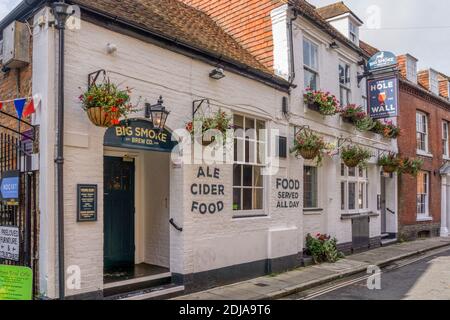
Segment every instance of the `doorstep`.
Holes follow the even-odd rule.
[[[450,247],[450,238],[433,238],[431,239],[421,240],[393,245],[386,247],[377,248],[363,253],[353,255],[341,260],[334,264],[323,264],[302,268],[275,276],[266,276],[226,286],[216,288],[175,298],[177,300],[271,300],[278,299],[343,278],[366,271],[368,266],[373,265],[383,267],[398,260],[400,260],[442,247]]]

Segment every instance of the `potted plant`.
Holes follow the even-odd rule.
[[[195,136],[196,132],[195,133],[194,123],[198,123],[201,124],[202,145],[206,146],[211,144],[215,139],[215,137],[208,137],[208,130],[218,130],[223,136],[225,141],[226,134],[227,130],[232,129],[232,117],[225,112],[219,109],[218,111],[214,113],[210,116],[199,116],[195,117],[194,121],[191,121],[186,124],[186,129],[191,135],[193,137]]]
[[[378,165],[383,167],[383,171],[387,173],[393,173],[399,170],[399,169],[402,165],[403,161],[402,160],[399,156],[393,153],[389,153],[381,156],[378,161]]]
[[[332,238],[328,235],[318,233],[315,238],[310,235],[312,234],[307,234],[306,243],[307,253],[313,257],[314,263],[319,264],[323,262],[336,263],[339,259],[344,258],[344,255],[338,250],[337,245],[337,238]]]
[[[363,107],[355,105],[356,104],[349,104],[340,110],[340,114],[344,122],[350,123],[354,124],[355,122],[364,118],[367,116],[363,109]]]
[[[401,133],[401,129],[394,125],[392,121],[389,121],[384,123],[379,120],[376,120],[373,128],[372,131],[383,136],[385,138],[395,139],[399,137]]]
[[[341,158],[346,166],[352,168],[359,166],[361,167],[365,167],[367,166],[367,162],[372,156],[371,152],[364,148],[358,146],[350,145],[351,146],[344,147],[341,151]]]
[[[317,135],[307,128],[298,133],[294,141],[294,146],[291,150],[291,153],[296,153],[297,156],[300,155],[306,160],[312,160],[317,158],[317,164],[320,165],[323,159],[323,153],[327,152],[330,148],[330,144],[325,143],[324,138]]]
[[[79,97],[82,104],[82,108],[86,111],[88,117],[93,124],[100,127],[108,127],[119,124],[122,117],[126,118],[130,113],[134,112],[132,104],[130,102],[130,97],[131,91],[128,87],[126,90],[120,90],[118,86],[108,81],[99,85],[94,85],[89,88]]]
[[[415,159],[407,158],[406,160],[405,158],[401,168],[401,172],[404,173],[414,176],[414,177],[418,175],[419,171],[421,170],[424,163],[424,161],[420,159]]]
[[[304,101],[307,106],[311,109],[320,113],[325,116],[332,116],[338,113],[339,109],[339,102],[335,96],[330,94],[330,92],[314,91],[308,87],[304,96]]]

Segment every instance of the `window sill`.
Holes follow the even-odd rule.
[[[236,220],[241,219],[262,218],[267,218],[268,216],[267,214],[262,211],[263,212],[248,211],[250,212],[240,211],[235,211],[235,213],[232,218]]]
[[[450,157],[445,155],[443,157],[444,162],[445,161],[450,161]]]
[[[318,208],[306,208],[308,209],[304,209],[303,212],[304,215],[321,215],[324,211],[324,209]]]
[[[421,217],[417,217],[417,222],[422,222],[433,221],[433,217],[425,216]]]
[[[418,156],[420,156],[427,157],[432,159],[434,157],[433,154],[427,153],[429,152],[425,152],[421,150],[417,150],[417,152],[416,152]]]
[[[371,212],[362,212],[360,213],[342,213],[341,216],[341,220],[348,220],[356,218],[371,217],[379,217],[380,215],[379,213]]]

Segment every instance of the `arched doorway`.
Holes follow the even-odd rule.
[[[104,262],[105,288],[111,290],[120,286],[120,282],[129,284],[132,280],[152,279],[160,281],[164,278],[170,282],[170,232],[169,227],[170,207],[170,153],[176,143],[171,140],[171,133],[167,130],[159,131],[154,129],[152,123],[145,119],[129,119],[116,126],[108,129],[105,134],[104,143]]]

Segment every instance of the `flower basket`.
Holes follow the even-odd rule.
[[[308,103],[307,105],[308,109],[309,109],[313,111],[318,112],[320,113],[321,109],[320,110],[320,105],[316,102],[312,102],[314,103]]]
[[[314,149],[306,148],[302,148],[298,150],[298,153],[306,160],[312,160],[319,156],[320,152],[320,150],[315,148]]]
[[[222,133],[224,144],[226,141],[226,137],[227,131],[233,128],[232,123],[232,117],[225,112],[219,109],[218,111],[213,114],[209,116],[200,115],[196,116],[194,120],[186,123],[186,129],[190,134],[193,140],[199,141],[204,146],[208,146],[213,143],[216,139],[215,134]],[[199,128],[195,128],[196,125]]]
[[[309,109],[317,112],[325,116],[332,116],[339,112],[339,102],[336,97],[330,94],[330,92],[314,91],[308,88],[304,96],[304,102]]]
[[[104,108],[100,107],[92,107],[87,109],[87,114],[90,121],[95,125],[99,127],[110,127],[112,124],[112,120],[114,119],[118,119],[118,115],[116,112],[115,114],[107,113]]]
[[[348,167],[350,168],[354,168],[358,166],[360,162],[359,159],[355,159],[355,158],[353,159],[347,159],[343,160],[344,164]]]
[[[401,172],[401,170],[404,166],[404,160],[402,159],[397,155],[393,153],[389,153],[391,154],[383,155],[381,156],[378,161],[378,165],[382,167],[383,171],[390,174],[398,171]]]
[[[394,173],[397,169],[397,167],[393,165],[385,165],[387,166],[383,166],[383,171],[386,173],[390,173],[388,174]]]
[[[130,113],[135,112],[130,102],[130,96],[131,90],[127,88],[126,90],[121,90],[114,84],[108,81],[98,85],[93,85],[86,90],[79,98],[82,104],[82,108],[86,112],[89,119],[94,125],[101,127],[110,127],[114,125],[118,125],[120,122],[119,118],[126,118]]]

